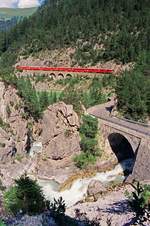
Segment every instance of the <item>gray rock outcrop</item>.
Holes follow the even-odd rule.
[[[8,85],[3,82],[0,82],[0,160],[3,156],[3,155],[7,154],[10,144],[10,140],[14,139],[12,140],[16,143],[17,151],[21,153],[22,152],[27,131],[27,120],[23,119],[22,115],[24,111],[22,106],[21,104],[22,102],[20,97],[18,96],[17,91],[13,86]]]
[[[10,186],[15,181],[13,180],[26,172],[30,174],[48,177],[59,175],[63,168],[70,176],[72,168],[72,155],[80,152],[80,139],[78,130],[79,126],[79,120],[77,115],[74,111],[72,105],[67,105],[62,102],[49,106],[47,110],[44,112],[43,117],[39,122],[36,122],[31,118],[27,120],[24,117],[24,107],[22,99],[18,96],[17,91],[13,86],[6,85],[2,82],[0,82],[0,103],[2,103],[0,110],[0,177],[6,187]],[[28,140],[28,125],[32,126],[31,130],[33,141],[30,148],[32,158],[29,157],[25,148]],[[12,156],[12,145],[17,148],[17,152]]]
[[[71,155],[80,151],[80,147],[79,142],[80,140],[78,131],[77,131],[79,127],[79,120],[77,115],[73,110],[73,106],[71,105],[66,105],[65,103],[61,102],[48,107],[48,108],[44,113],[42,123],[42,128],[41,139],[47,158],[49,158],[55,160],[60,160]]]

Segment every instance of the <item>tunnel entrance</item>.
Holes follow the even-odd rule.
[[[126,175],[132,173],[133,168],[135,159],[135,154],[131,145],[127,139],[122,135],[118,133],[113,133],[108,136],[108,140],[112,150],[116,156],[118,160],[118,161],[122,166]],[[130,160],[130,165],[131,163],[130,170],[126,170],[125,167],[125,160]]]

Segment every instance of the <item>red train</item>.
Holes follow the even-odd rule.
[[[20,70],[35,71],[52,71],[67,72],[77,72],[92,73],[97,73],[108,74],[112,74],[113,72],[113,70],[109,69],[105,69],[89,68],[70,68],[64,67],[66,68],[62,67],[45,67],[29,66],[16,66],[16,69]]]

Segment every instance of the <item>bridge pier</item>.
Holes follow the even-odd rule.
[[[134,179],[140,181],[150,181],[150,142],[148,138],[146,139],[142,138],[141,141],[139,148],[137,152],[135,163],[131,176],[129,176],[129,180],[133,180]]]

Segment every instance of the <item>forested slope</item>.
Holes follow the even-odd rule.
[[[3,78],[13,81],[9,74],[5,75],[4,70],[12,69],[12,65],[14,65],[17,58],[18,54],[24,55],[25,58],[45,50],[51,50],[55,49],[59,50],[66,47],[72,47],[76,50],[72,57],[75,59],[78,65],[83,66],[88,64],[93,65],[100,62],[112,60],[124,64],[131,62],[136,65],[134,70],[119,77],[115,90],[118,97],[118,108],[121,114],[126,117],[141,121],[148,119],[150,112],[150,96],[149,89],[150,83],[149,68],[150,18],[150,0],[73,0],[47,0],[30,18],[26,18],[10,31],[0,34],[0,70],[3,70]],[[147,72],[147,76],[145,76],[145,69]]]
[[[76,57],[78,61],[87,62],[92,58],[94,63],[100,60],[106,60],[115,59],[123,62],[124,63],[132,61],[135,61],[137,56],[141,50],[149,50],[150,25],[150,14],[149,12],[150,4],[149,0],[81,0],[47,0],[45,5],[43,5],[31,18],[26,19],[7,34],[7,37],[1,37],[0,44],[0,51],[2,52],[11,47],[18,48],[22,47],[27,43],[29,53],[46,49],[59,48],[65,46],[77,45]]]

